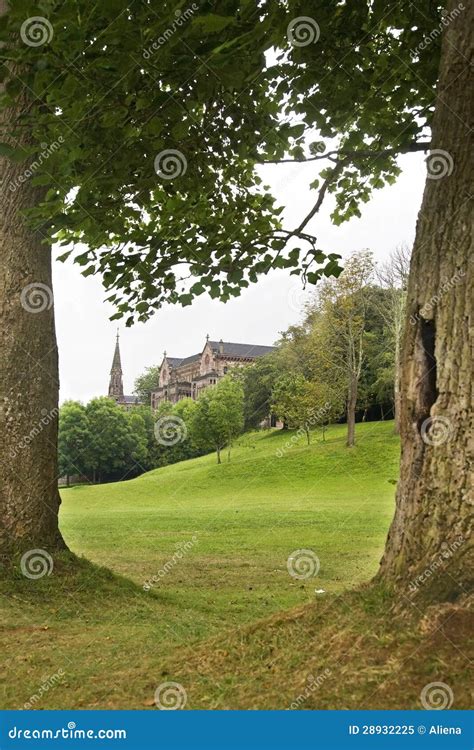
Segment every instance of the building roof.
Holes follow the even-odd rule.
[[[178,366],[182,366],[191,363],[191,362],[199,360],[201,356],[201,352],[198,353],[184,358],[180,361],[180,365]]]
[[[124,395],[118,400],[123,403],[130,403],[136,404],[134,403],[139,403],[138,397],[137,396],[129,395]]]
[[[270,346],[237,343],[231,342],[208,341],[212,348],[216,353],[220,353],[220,346],[223,345],[223,355],[243,357],[261,357],[274,351],[276,347]]]
[[[201,353],[197,353],[199,354],[192,355],[184,358],[166,357],[167,360],[173,368],[179,367],[190,363],[194,361],[198,361],[201,357]]]
[[[261,357],[274,351],[276,347],[242,343],[214,341],[208,341],[214,353],[219,355],[221,344],[223,347],[223,355],[231,357],[252,358]],[[200,360],[202,352],[182,358],[172,357],[166,355],[166,359],[170,366],[175,369]]]

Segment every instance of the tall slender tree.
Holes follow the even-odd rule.
[[[377,309],[384,320],[387,329],[389,333],[394,354],[394,430],[397,435],[400,431],[400,416],[401,396],[400,381],[402,334],[404,327],[407,289],[410,257],[410,251],[406,245],[400,245],[391,254],[389,260],[376,269],[376,273],[378,280],[388,292],[381,304],[377,305]]]

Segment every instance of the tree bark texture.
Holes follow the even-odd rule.
[[[385,580],[406,592],[421,592],[432,601],[452,599],[471,589],[473,580],[472,531],[472,466],[473,430],[472,347],[473,336],[472,229],[473,141],[472,136],[472,82],[469,69],[473,55],[474,7],[471,2],[459,15],[453,14],[444,32],[431,152],[427,159],[428,175],[418,221],[409,277],[404,342],[401,360],[401,405],[400,424],[402,445],[401,474],[397,491],[395,515],[389,533],[380,573]],[[457,4],[451,0],[446,10],[448,18]]]
[[[34,548],[54,549],[65,546],[58,528],[59,495],[57,486],[58,362],[54,320],[51,269],[51,247],[42,243],[44,236],[39,226],[37,230],[30,229],[23,217],[23,211],[34,206],[42,199],[43,188],[33,187],[29,178],[25,175],[28,164],[0,157],[1,213],[0,240],[0,332],[1,350],[0,383],[0,431],[3,446],[0,456],[0,561],[8,563],[15,553]],[[0,139],[17,148],[18,140],[13,136],[19,117],[28,105],[25,92],[14,108],[0,110]],[[6,11],[6,0],[0,0],[0,15]],[[24,146],[29,141],[27,133],[21,141]]]

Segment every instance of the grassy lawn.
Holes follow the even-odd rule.
[[[315,432],[311,446],[307,447],[304,439],[292,444],[292,433],[264,432],[243,436],[233,450],[231,462],[218,466],[211,455],[161,469],[124,483],[62,489],[61,528],[71,551],[84,558],[79,564],[65,554],[55,557],[53,574],[35,581],[18,576],[3,579],[1,635],[3,662],[0,700],[3,708],[20,708],[41,690],[38,708],[142,708],[153,704],[153,692],[181,657],[188,663],[209,638],[235,638],[238,628],[299,605],[329,603],[337,594],[368,580],[376,571],[393,509],[394,485],[398,469],[398,440],[393,434],[392,422],[357,425],[358,446],[348,451],[344,446],[345,426],[330,427],[325,444]],[[287,557],[298,549],[311,549],[320,561],[318,576],[300,581],[287,574]],[[201,685],[194,699],[189,685],[189,706],[207,705]],[[142,586],[155,576],[158,582],[146,591]],[[61,669],[61,679],[44,688]]]

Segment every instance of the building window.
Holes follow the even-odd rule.
[[[228,367],[225,366],[223,369],[224,374],[227,374],[228,370]]]

